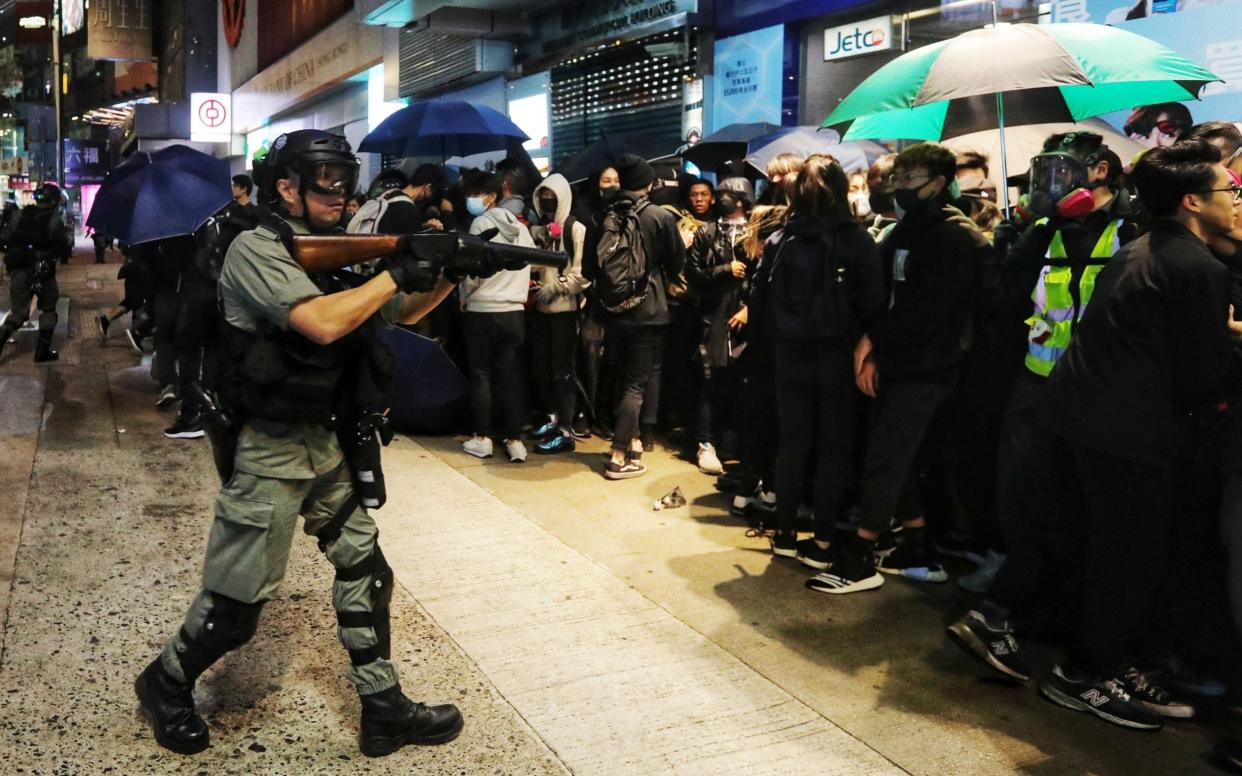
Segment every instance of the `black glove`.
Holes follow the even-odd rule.
[[[409,254],[399,253],[387,258],[383,268],[391,274],[399,289],[406,293],[418,293],[430,291],[434,288],[438,280],[438,273],[434,266]]]

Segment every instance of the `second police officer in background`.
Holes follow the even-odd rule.
[[[34,359],[36,363],[58,360],[59,355],[51,346],[57,319],[56,307],[59,299],[59,290],[56,278],[56,261],[69,257],[72,246],[59,213],[60,191],[54,183],[45,183],[35,194],[35,204],[21,209],[19,214],[6,220],[3,240],[6,244],[5,266],[10,275],[11,310],[0,329],[0,355],[8,340],[27,320],[32,300],[37,298],[39,312],[39,330]]]

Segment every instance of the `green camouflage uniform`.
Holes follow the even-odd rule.
[[[348,500],[357,505],[349,471],[334,431],[316,423],[290,424],[248,418],[240,433],[236,449],[235,472],[218,495],[203,570],[203,588],[187,612],[183,630],[166,643],[161,654],[164,670],[180,681],[186,681],[177,653],[185,651],[184,635],[196,640],[204,633],[216,593],[250,605],[273,599],[283,579],[298,515],[304,517],[303,532],[316,536]],[[338,572],[331,599],[338,615],[339,637],[354,663],[346,674],[361,695],[376,693],[399,684],[395,663],[375,654],[380,639],[367,617],[373,610],[373,586],[382,584],[367,567],[377,547],[377,528],[373,518],[360,506],[354,506],[335,540],[325,543],[324,552]],[[218,285],[226,322],[253,333],[262,319],[286,330],[291,308],[300,302],[323,294],[291,257],[274,231],[263,227],[238,235],[226,255]],[[380,313],[387,324],[392,323],[404,299],[399,293]],[[296,235],[309,233],[300,219],[287,219]]]

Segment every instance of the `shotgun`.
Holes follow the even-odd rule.
[[[454,269],[457,273],[483,278],[499,271],[521,269],[528,266],[550,267],[562,274],[569,263],[567,254],[488,241],[497,231],[490,230],[479,235],[433,232],[396,235],[341,234],[337,235],[294,235],[293,240],[293,258],[307,273],[324,273],[402,252],[411,254],[435,270]]]

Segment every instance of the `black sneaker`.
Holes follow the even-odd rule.
[[[1160,716],[1146,708],[1143,704],[1132,698],[1119,679],[1092,679],[1076,681],[1067,678],[1058,664],[1040,687],[1040,693],[1049,700],[1065,708],[1091,713],[1104,720],[1122,727],[1145,730],[1159,730],[1163,724]]]
[[[577,440],[587,439],[591,437],[590,429],[585,415],[580,413],[575,418],[571,426],[571,435]]]
[[[812,591],[833,594],[847,594],[876,589],[883,585],[884,579],[875,569],[875,542],[864,540],[856,535],[847,538],[838,548],[831,571],[825,571],[808,580],[804,585]]]
[[[947,631],[950,637],[961,647],[1007,677],[1023,683],[1030,680],[1030,671],[1018,654],[1019,647],[1009,627],[998,629],[990,627],[981,613],[972,610],[948,627]]]
[[[203,437],[205,432],[202,427],[200,419],[197,415],[189,417],[179,413],[172,425],[164,430],[164,434],[167,438],[176,439],[194,439]]]
[[[177,397],[175,387],[171,385],[167,385],[162,388],[155,405],[159,408],[166,408],[170,406],[176,401]]]
[[[833,556],[831,548],[821,548],[813,538],[797,542],[797,559],[804,565],[819,570],[828,569],[832,562]]]
[[[620,480],[639,477],[646,473],[646,467],[634,460],[628,460],[623,464],[618,464],[610,461],[607,465],[604,474],[605,478],[612,480]]]
[[[782,532],[778,530],[772,533],[768,536],[771,548],[774,555],[781,557],[796,558],[798,554],[798,542],[796,532]]]
[[[145,351],[142,345],[140,336],[131,328],[127,328],[125,331],[125,335],[130,344],[132,349],[139,355],[145,355]]]
[[[908,529],[903,531],[904,537],[898,541],[894,550],[878,559],[877,568],[882,572],[930,583],[942,583],[948,581],[948,576],[930,543],[925,529]]]
[[[1179,657],[1171,655],[1157,661],[1150,667],[1144,668],[1143,673],[1168,690],[1179,695],[1213,699],[1223,697],[1227,692],[1227,687],[1220,679],[1200,672]]]
[[[654,452],[654,437],[652,432],[643,432],[640,437],[643,452]]]
[[[101,314],[96,317],[96,322],[102,339],[106,339],[108,335],[110,324],[111,323],[106,314]]]
[[[1167,690],[1156,684],[1145,674],[1135,667],[1129,667],[1121,673],[1120,682],[1130,695],[1150,711],[1165,717],[1184,719],[1192,718],[1196,712],[1193,705],[1175,700]]]

